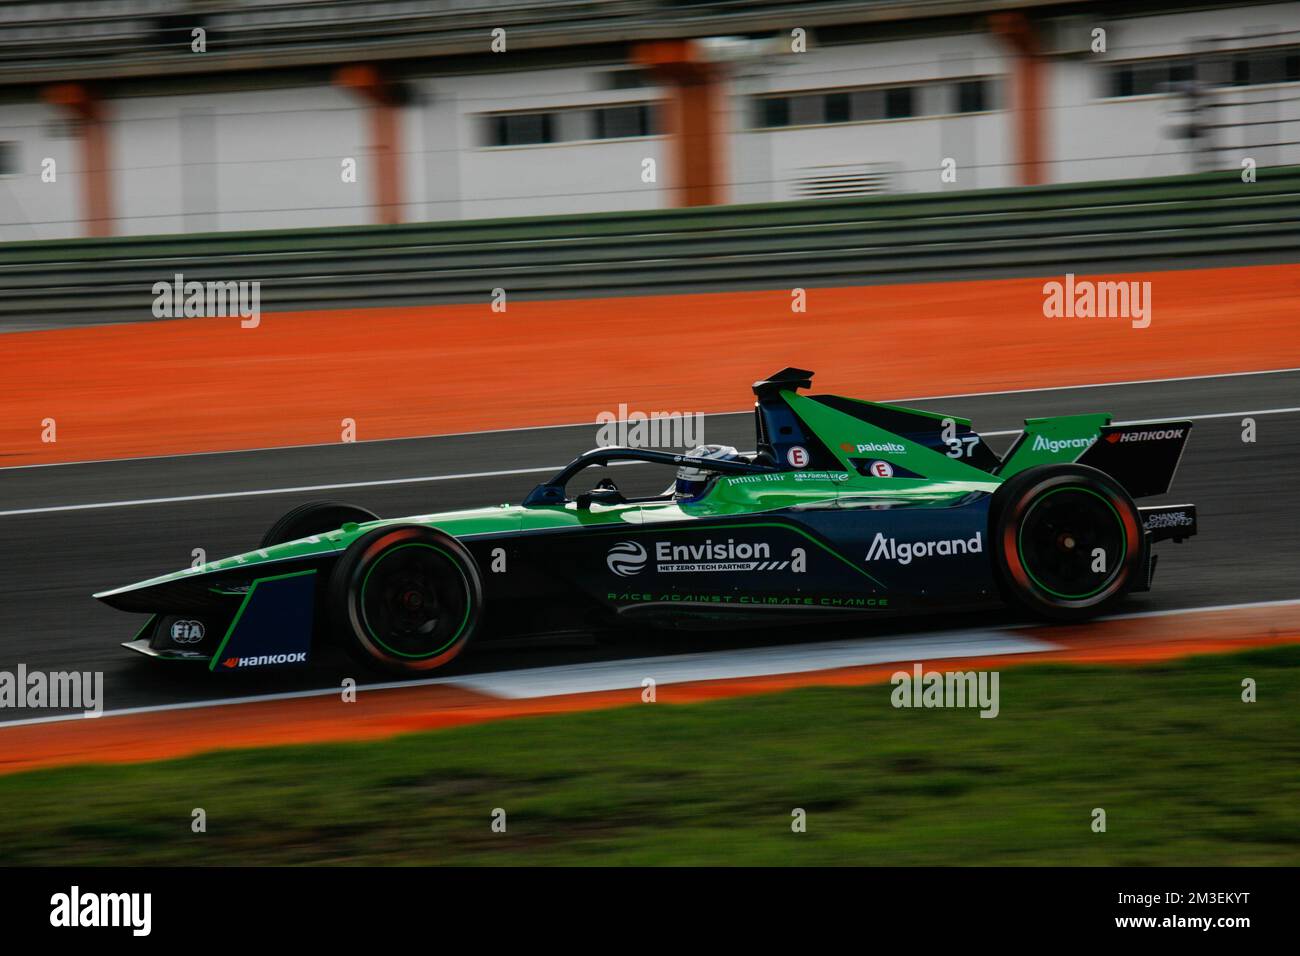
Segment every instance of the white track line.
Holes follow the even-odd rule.
[[[880,653],[895,654],[905,647],[920,651],[927,636],[947,646],[966,646],[963,655],[946,654],[930,656],[974,656],[971,643],[962,643],[979,635],[1041,643],[1044,649],[1053,649],[1057,645],[1025,635],[1030,628],[1046,637],[1051,637],[1051,625],[1011,624],[979,631],[952,631],[904,638],[870,637],[812,645],[784,645],[778,648],[765,647],[625,660],[610,664],[636,665],[636,687],[643,677],[671,672],[676,660],[688,658],[696,661],[726,655],[736,659],[751,652],[757,656],[782,650],[795,659],[811,648],[821,648],[821,661],[834,660],[839,655],[855,654],[854,646],[861,647],[863,655],[879,649]],[[442,685],[469,686],[474,682],[504,681],[509,674],[522,687],[536,679],[527,675],[540,671],[590,673],[601,664],[576,664],[552,667],[481,673],[456,677],[360,684],[356,688],[361,693],[394,689]],[[339,695],[343,687],[334,686],[307,690],[136,707],[105,711],[98,718],[228,706]],[[1102,617],[1100,621],[1134,620],[1182,615],[1300,606],[1300,598],[1130,613]],[[93,719],[94,715],[77,713],[0,722],[0,728]],[[867,663],[882,663],[894,660],[911,662],[922,658],[905,656],[887,657]],[[852,665],[822,663],[805,671]],[[783,660],[782,666],[790,669],[769,673],[785,673],[800,669]],[[1032,649],[1005,653],[1034,653]],[[843,650],[825,650],[834,646]],[[994,653],[1004,653],[1001,647]]]
[[[558,472],[564,465],[536,467],[445,475],[427,476],[250,490],[66,505],[58,505],[0,511],[0,518],[27,515],[180,503],[225,499],[340,490],[347,489],[499,477]],[[1300,413],[1300,407],[1279,408],[1193,415],[1172,416],[1165,418],[1115,422],[1122,426],[1174,420],[1188,421]],[[979,432],[984,437],[1005,437],[1019,434],[1021,429]],[[611,462],[612,466],[646,464],[633,462]]]
[[[961,393],[880,400],[885,404],[904,404],[963,398],[989,397],[1053,391],[1115,387],[1293,373],[1300,372],[1300,367],[1278,369],[1095,383]],[[97,464],[112,464],[129,462],[282,451],[343,446],[343,442],[319,442],[303,444],[268,446],[246,449],[236,449],[115,458],[0,466],[0,472],[6,471]],[[395,438],[365,439],[345,444],[365,445],[398,442],[559,429],[594,427],[599,423],[593,421],[444,433],[435,433]],[[752,408],[742,410],[700,413],[707,417],[744,415],[752,415]]]

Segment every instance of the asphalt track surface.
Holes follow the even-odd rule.
[[[98,604],[90,593],[189,565],[195,547],[211,558],[250,549],[277,516],[302,501],[329,498],[348,500],[389,517],[518,500],[549,472],[596,444],[594,424],[364,443],[0,469],[0,669],[103,671],[106,709],[115,709],[336,686],[343,677],[377,682],[332,650],[306,668],[213,676],[205,668],[151,661],[120,648],[142,620]],[[1300,371],[1041,390],[911,401],[917,407],[969,417],[1000,451],[1027,417],[1102,411],[1124,421],[1190,417],[1197,420],[1172,493],[1159,501],[1194,502],[1199,508],[1201,535],[1182,545],[1163,543],[1153,592],[1130,596],[1117,612],[1168,610],[1300,598],[1300,506],[1295,479],[1300,468]],[[631,634],[611,640],[575,637],[472,647],[442,675],[452,676],[656,655],[878,635],[925,634],[952,628],[1017,623],[1011,612],[853,623],[807,633]],[[753,447],[752,415],[744,413],[706,417],[703,440]],[[672,472],[636,464],[607,471],[627,492],[661,491]],[[1242,419],[1250,415],[1256,422],[1256,441],[1244,443]],[[33,716],[16,710],[2,722]]]

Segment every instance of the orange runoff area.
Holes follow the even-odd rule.
[[[350,418],[358,440],[592,421],[603,410],[707,412],[741,410],[750,404],[749,383],[789,364],[816,370],[818,390],[881,399],[1263,370],[1300,365],[1300,265],[1282,265],[1085,277],[1151,282],[1151,325],[1137,330],[1126,319],[1044,318],[1044,278],[807,289],[807,313],[792,313],[790,290],[537,302],[510,301],[504,314],[481,304],[266,314],[256,328],[241,328],[239,319],[191,319],[0,335],[0,466],[337,442]],[[54,419],[56,442],[42,441],[46,419]]]

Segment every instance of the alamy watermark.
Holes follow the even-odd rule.
[[[49,709],[82,710],[88,715],[99,716],[103,711],[103,672],[75,672],[29,670],[25,664],[18,664],[15,671],[0,671],[0,710],[17,709]]]
[[[676,411],[662,412],[629,411],[626,403],[620,403],[617,412],[603,411],[596,416],[598,446],[639,448],[652,447],[671,447],[694,448],[703,444],[703,414]]]
[[[939,672],[935,671],[923,672],[922,663],[914,663],[913,672],[900,671],[893,673],[890,682],[895,687],[891,694],[891,705],[896,708],[980,708],[980,718],[996,718],[1000,712],[999,693],[1000,671]]]
[[[1043,315],[1048,318],[1129,318],[1133,328],[1148,328],[1152,319],[1151,281],[1096,281],[1084,279],[1076,280],[1073,273],[1067,273],[1063,282],[1054,280],[1043,284]]]
[[[186,281],[182,273],[176,273],[171,282],[161,280],[153,285],[151,290],[154,296],[152,312],[155,318],[241,317],[241,327],[254,328],[260,324],[260,280],[199,281],[195,280]]]

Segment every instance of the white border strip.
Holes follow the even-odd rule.
[[[105,711],[98,715],[78,713],[0,722],[0,730],[11,727],[143,714],[309,698],[340,694],[344,688],[338,686],[308,690],[144,706]],[[1102,617],[1097,621],[1137,620],[1182,615],[1300,606],[1300,598],[1128,613]],[[356,685],[359,692],[442,685],[464,685],[474,680],[505,673],[521,674],[531,670],[555,670],[554,665],[544,668],[517,669],[513,671],[489,671],[450,677]],[[1019,624],[990,628],[986,632],[1008,633],[1015,632],[1023,636],[1023,631],[1030,628],[1043,631],[1041,637],[1050,639],[1052,625]],[[667,655],[662,657],[636,659],[638,663],[671,662],[680,655]],[[736,653],[736,648],[724,651],[708,652],[699,655]],[[862,643],[868,644],[875,638],[862,638]],[[788,646],[794,651],[800,647],[797,643]],[[939,632],[951,634],[962,632]]]

